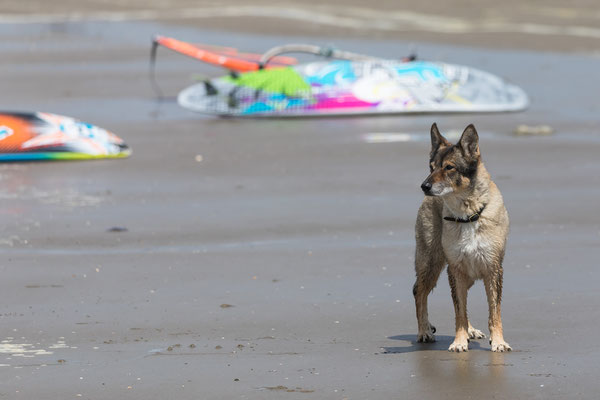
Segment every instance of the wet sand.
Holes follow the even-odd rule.
[[[599,191],[600,106],[592,79],[600,67],[592,45],[579,53],[530,51],[499,34],[485,48],[431,43],[432,38],[415,33],[421,57],[470,65],[494,72],[522,86],[532,97],[532,107],[524,113],[507,114],[275,120],[228,120],[203,117],[180,109],[171,97],[158,103],[146,76],[151,34],[159,33],[259,51],[284,41],[329,40],[308,30],[287,38],[206,29],[184,21],[143,21],[0,24],[2,89],[0,109],[39,110],[74,116],[116,132],[134,148],[132,157],[125,160],[0,165],[0,293],[0,395],[9,398],[175,398],[179,399],[284,398],[344,399],[445,398],[554,399],[595,398],[597,362],[600,350],[592,335],[600,326],[596,315],[600,300],[597,294],[600,220],[596,213]],[[503,193],[512,221],[506,260],[503,316],[506,338],[515,351],[507,354],[493,354],[486,340],[473,341],[467,354],[447,353],[453,334],[453,309],[444,275],[430,298],[430,316],[438,331],[436,344],[417,345],[412,293],[415,213],[422,198],[418,185],[427,174],[428,130],[433,121],[451,135],[473,121],[480,130],[483,159]],[[163,90],[171,96],[191,82],[193,73],[215,75],[219,72],[165,51],[159,54],[158,77]],[[406,52],[414,41],[356,35],[335,40],[338,47],[380,55]],[[470,291],[469,314],[475,326],[487,332],[487,307],[481,282]],[[518,124],[550,124],[556,131],[549,137],[516,137],[512,133]],[[365,134],[408,133],[409,142],[368,143]],[[547,37],[527,36],[541,50],[548,50]]]

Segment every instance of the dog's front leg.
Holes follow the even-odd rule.
[[[483,332],[478,329],[474,328],[471,324],[470,320],[469,319],[468,325],[468,329],[469,339],[478,339],[485,338],[486,336]],[[475,282],[476,281],[471,281],[471,285],[469,286],[468,291],[472,287]]]
[[[428,296],[435,286],[445,263],[443,259],[439,256],[433,257],[426,257],[422,256],[423,252],[417,251],[416,264],[417,279],[413,287],[413,294],[415,299],[416,311],[418,326],[418,331],[417,342],[423,343],[428,342],[434,342],[435,338],[434,334],[436,329],[430,322],[428,318],[428,307],[427,302]]]
[[[468,330],[469,324],[467,314],[467,298],[468,288],[472,285],[472,280],[461,271],[459,267],[450,265],[448,267],[448,274],[455,311],[455,316],[456,334],[454,342],[450,346],[448,350],[455,352],[468,351],[468,343],[469,335]]]
[[[504,341],[503,334],[503,330],[501,318],[501,302],[502,292],[503,270],[501,265],[497,268],[495,268],[493,273],[484,278],[484,282],[488,301],[489,311],[489,319],[488,321],[490,333],[490,343],[494,352],[500,352],[511,351],[512,349],[509,344]]]

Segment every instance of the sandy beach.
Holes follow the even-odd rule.
[[[600,105],[595,82],[600,68],[600,16],[594,2],[578,1],[567,7],[558,2],[506,2],[475,10],[465,2],[425,4],[385,1],[366,11],[362,2],[255,4],[254,12],[243,2],[135,1],[45,2],[34,0],[0,5],[1,110],[47,111],[72,116],[116,132],[134,149],[129,159],[80,162],[0,164],[0,397],[10,399],[390,399],[395,398],[596,399],[596,373],[600,350],[592,335],[598,328],[600,218],[596,212],[600,189]],[[198,115],[180,108],[173,97],[197,75],[216,76],[223,72],[164,50],[159,53],[156,76],[167,97],[158,101],[147,78],[151,35],[158,34],[260,52],[285,42],[311,42],[379,56],[401,56],[416,48],[421,58],[473,66],[490,71],[522,87],[532,99],[526,112],[502,114],[431,115],[278,120],[220,119]],[[429,129],[433,121],[453,139],[471,122],[479,129],[484,162],[501,190],[511,219],[502,308],[505,337],[515,351],[504,354],[491,353],[487,340],[471,341],[468,354],[448,353],[454,332],[454,313],[445,272],[430,298],[430,318],[437,328],[437,343],[417,344],[413,295],[414,221],[422,196],[419,186],[428,173]],[[487,305],[480,281],[470,290],[469,313],[474,325],[487,333]],[[513,133],[519,124],[552,126],[554,133],[547,136],[518,136]],[[402,134],[399,142],[371,143],[369,136],[383,133]],[[320,19],[309,23],[301,12],[313,7]]]

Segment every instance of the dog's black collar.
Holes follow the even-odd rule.
[[[483,205],[481,209],[477,212],[469,216],[465,219],[461,218],[449,217],[444,217],[444,220],[460,223],[468,223],[477,221],[479,218],[484,209],[485,209],[486,205]]]

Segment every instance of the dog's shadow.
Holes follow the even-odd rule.
[[[416,340],[416,335],[400,335],[387,337],[389,339],[407,342],[407,346],[382,347],[383,350],[381,354],[399,354],[423,351],[448,351],[448,348],[454,340],[454,336],[440,335],[435,335],[436,341],[432,343],[418,343]],[[469,345],[469,350],[487,350],[482,347],[478,340],[470,340]],[[487,338],[479,339],[484,342]]]

